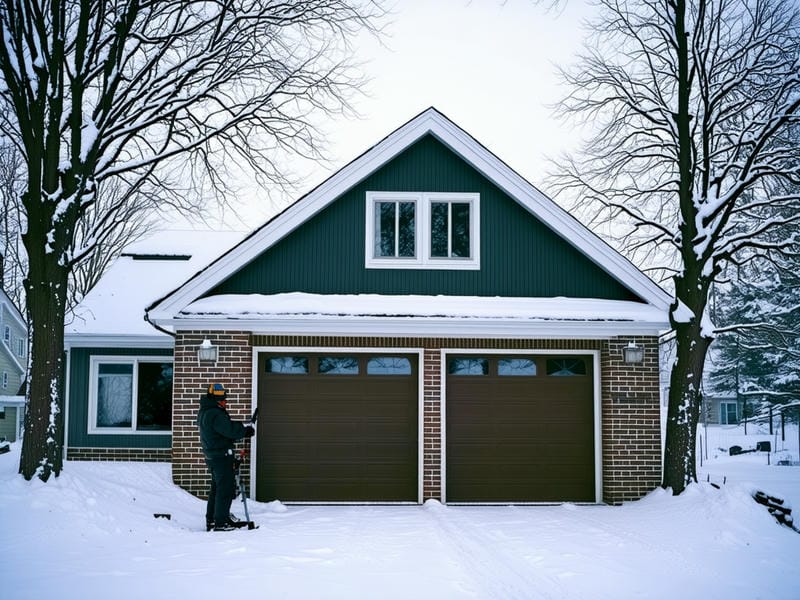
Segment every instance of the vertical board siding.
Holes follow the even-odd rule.
[[[172,357],[172,350],[164,349],[120,348],[72,348],[70,352],[70,372],[68,442],[70,447],[95,448],[171,448],[171,434],[149,434],[145,435],[129,434],[88,434],[89,389],[90,363],[92,356],[159,356]]]
[[[586,297],[638,301],[636,296],[503,192],[430,134],[407,149],[386,165],[356,185],[304,224],[208,293],[212,295],[236,293],[276,293],[298,291],[323,294],[363,293],[530,297]],[[368,191],[449,192],[480,193],[481,270],[365,269],[365,196]]]

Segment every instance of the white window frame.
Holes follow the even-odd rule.
[[[402,192],[366,192],[365,252],[365,269],[405,269],[480,270],[480,194],[476,193]],[[379,202],[415,202],[415,257],[375,257],[375,237],[377,232],[375,227],[376,207]],[[442,203],[470,203],[470,257],[431,257],[431,206],[433,202]]]
[[[26,356],[26,341],[24,337],[20,337],[22,338],[18,338],[18,342],[17,355],[18,357],[23,358]]]
[[[11,330],[10,326],[6,325],[5,324],[3,331],[3,340],[9,347],[11,344]]]
[[[2,387],[3,389],[7,389],[9,384],[9,373],[4,371],[2,374]]]
[[[720,424],[725,425],[735,425],[739,423],[741,419],[740,418],[738,403],[735,401],[721,401],[719,405],[720,407]],[[736,419],[736,423],[730,423],[728,416],[729,416],[728,409],[728,405],[733,405]]]
[[[172,435],[172,429],[155,431],[137,430],[138,396],[138,364],[143,363],[174,363],[174,358],[169,356],[103,356],[97,355],[91,357],[89,375],[89,403],[87,432],[91,434],[114,435]],[[98,404],[97,400],[99,368],[100,363],[105,364],[133,364],[131,427],[97,427],[96,422]]]

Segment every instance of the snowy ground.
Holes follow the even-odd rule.
[[[719,490],[707,484],[693,486],[677,499],[659,489],[643,500],[622,506],[448,507],[432,501],[420,507],[352,506],[289,506],[251,502],[251,514],[260,525],[259,530],[206,534],[203,525],[204,503],[171,484],[168,465],[68,462],[60,478],[47,484],[26,482],[16,475],[20,447],[0,456],[0,536],[4,553],[0,563],[0,598],[27,599],[163,598],[436,599],[480,598],[510,600],[520,598],[594,599],[658,598],[793,599],[800,597],[800,534],[780,526],[748,496],[756,486],[800,506],[800,467],[767,466],[766,453],[731,457],[721,450],[733,442],[746,448],[765,438],[757,433],[742,439],[734,428],[708,428],[709,451],[700,478],[726,484]],[[797,429],[787,430],[786,454],[798,460]],[[154,519],[157,512],[170,512],[172,520]]]

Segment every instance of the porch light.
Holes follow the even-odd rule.
[[[622,349],[623,359],[625,363],[631,363],[631,364],[643,362],[644,348],[635,344],[636,343],[631,341]]]
[[[217,360],[218,348],[212,344],[209,339],[204,339],[200,346],[198,348],[198,357],[199,361],[206,361],[213,362]]]

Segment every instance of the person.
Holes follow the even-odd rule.
[[[235,470],[234,441],[253,436],[255,432],[254,427],[231,419],[226,409],[227,391],[221,383],[211,383],[208,387],[205,395],[201,397],[197,420],[200,432],[201,444],[207,467],[211,476],[211,481],[206,510],[206,531],[228,531],[235,528],[234,521],[229,510],[236,494],[235,485]]]

